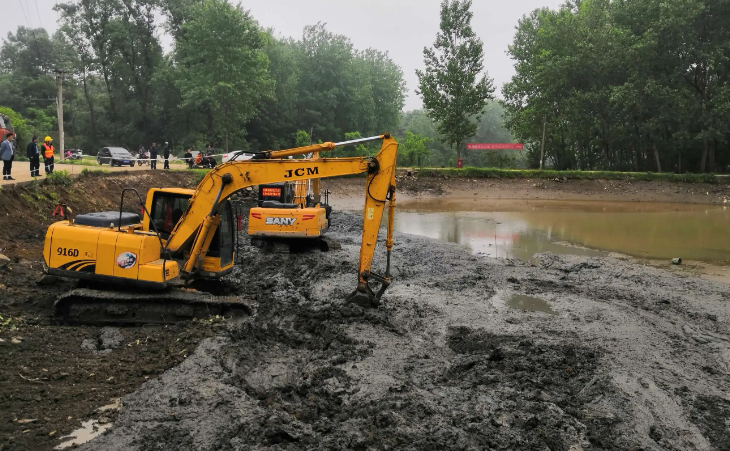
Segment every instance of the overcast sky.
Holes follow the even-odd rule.
[[[243,5],[265,27],[273,27],[280,35],[300,38],[304,26],[324,22],[330,31],[350,37],[356,48],[361,49],[370,47],[389,52],[394,61],[402,67],[408,88],[408,97],[405,106],[407,110],[421,107],[421,100],[414,92],[417,82],[415,70],[423,66],[422,51],[424,46],[432,45],[438,30],[440,0],[244,0]],[[472,24],[477,34],[485,44],[485,69],[494,80],[499,95],[503,83],[509,80],[514,71],[512,62],[506,54],[507,47],[512,41],[519,18],[537,8],[544,7],[556,8],[565,0],[473,0],[474,19]],[[52,10],[57,0],[2,0],[5,5],[1,29],[4,38],[8,31],[14,31],[21,25],[36,27],[42,26],[53,32],[57,27],[57,14]]]

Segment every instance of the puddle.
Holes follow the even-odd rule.
[[[61,450],[88,442],[100,435],[105,431],[112,427],[112,423],[108,423],[100,424],[98,420],[89,420],[82,423],[82,427],[59,439],[64,441],[53,449]],[[121,405],[121,398],[110,398],[111,403],[101,407],[96,410],[97,413],[107,413],[119,410]]]
[[[507,306],[513,309],[520,310],[524,310],[536,312],[541,312],[554,315],[555,313],[547,302],[541,299],[526,295],[512,294],[506,302]]]
[[[616,252],[640,258],[668,261],[675,257],[718,265],[728,265],[730,257],[730,210],[722,206],[635,202],[537,201],[514,200],[424,199],[401,202],[396,208],[395,227],[397,231],[430,237],[467,246],[474,253],[494,257],[530,260],[534,254],[545,252],[592,256],[601,256]]]
[[[90,441],[100,435],[108,429],[112,427],[112,423],[101,424],[96,420],[91,420],[82,422],[82,427],[74,431],[70,434],[61,438],[63,442],[54,448],[55,449],[60,450],[69,448],[75,445],[80,445]]]
[[[110,404],[106,405],[103,406],[97,409],[97,412],[102,413],[106,412],[119,410],[121,403],[121,398],[112,398]]]

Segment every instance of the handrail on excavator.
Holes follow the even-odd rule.
[[[220,220],[218,211],[222,202],[235,192],[249,186],[280,182],[325,178],[366,172],[365,199],[357,289],[348,297],[348,301],[364,305],[377,305],[383,293],[390,283],[390,257],[393,244],[393,231],[395,196],[395,172],[398,143],[387,133],[382,135],[351,140],[337,143],[329,142],[290,149],[263,152],[255,155],[253,159],[241,161],[234,160],[221,164],[209,172],[198,185],[183,216],[173,230],[167,243],[167,249],[172,253],[189,253],[182,273],[191,278],[199,269]],[[292,159],[286,157],[330,151],[338,147],[368,142],[382,140],[380,151],[373,157],[363,156],[359,157]],[[389,206],[387,229],[386,248],[387,261],[384,275],[373,274],[371,267],[385,204]],[[370,281],[378,282],[381,286],[375,293],[369,285]]]

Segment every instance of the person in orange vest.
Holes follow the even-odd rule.
[[[44,142],[41,147],[41,152],[44,159],[45,169],[46,175],[51,174],[54,169],[54,149],[52,139],[50,136],[46,136]]]

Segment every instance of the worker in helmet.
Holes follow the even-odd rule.
[[[53,141],[50,136],[46,136],[44,142],[41,147],[42,149],[42,154],[44,161],[46,176],[52,173],[54,169],[54,152]]]

